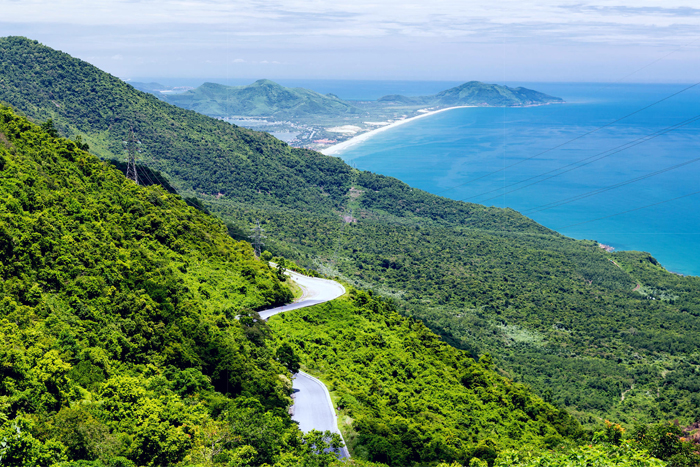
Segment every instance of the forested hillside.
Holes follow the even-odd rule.
[[[578,443],[585,434],[571,416],[497,373],[487,355],[477,363],[466,353],[448,346],[419,322],[399,315],[393,305],[368,293],[352,289],[349,299],[276,318],[271,331],[253,310],[289,301],[291,294],[270,267],[254,258],[250,245],[230,239],[224,225],[157,186],[141,187],[70,140],[58,137],[50,121],[40,127],[0,106],[0,465],[7,466],[109,467],[175,465],[224,466],[329,466],[335,455],[323,449],[336,440],[316,432],[303,435],[289,417],[290,368],[296,368],[296,353],[307,368],[332,380],[360,466],[363,458],[395,466],[434,465],[440,461],[493,460],[505,448],[529,452]]]
[[[401,316],[393,305],[366,292],[351,289],[349,296],[326,304],[273,317],[269,323],[278,341],[291,345],[295,353],[300,356],[304,369],[322,378],[329,387],[340,410],[340,423],[344,436],[355,456],[396,466],[429,465],[441,461],[458,462],[466,466],[473,457],[492,462],[503,449],[539,450],[575,443],[585,435],[577,422],[564,411],[546,403],[521,384],[513,383],[496,372],[488,354],[475,363],[469,354],[447,345],[421,323]]]
[[[0,102],[8,103],[38,121],[53,120],[60,134],[69,137],[81,135],[96,155],[107,159],[123,158],[127,139],[132,128],[141,145],[140,161],[163,173],[183,196],[195,195],[203,199],[223,197],[232,202],[275,207],[288,207],[308,212],[331,211],[349,188],[350,168],[336,158],[330,158],[309,150],[295,149],[267,134],[256,132],[167,104],[86,63],[24,38],[1,38],[0,43]]]
[[[254,309],[287,302],[292,294],[269,267],[255,259],[249,244],[231,240],[221,222],[192,208],[159,187],[138,187],[115,169],[79,148],[74,142],[57,137],[50,124],[41,129],[0,106],[0,466],[45,467],[60,461],[86,460],[79,466],[190,465],[261,465],[286,459],[287,465],[329,461],[328,456],[315,454],[321,440],[302,434],[288,416],[290,376],[265,325],[255,318]]]
[[[274,316],[269,323],[282,347],[289,345],[300,359],[303,368],[322,379],[329,388],[339,412],[339,424],[356,459],[378,461],[394,466],[434,465],[441,460],[437,467],[590,467],[594,466],[645,467],[695,467],[700,464],[697,442],[700,437],[700,424],[681,429],[677,421],[649,425],[637,424],[629,431],[617,423],[604,421],[596,432],[586,432],[566,411],[532,395],[529,388],[505,378],[494,367],[490,355],[483,355],[477,363],[469,355],[442,342],[419,321],[401,316],[393,303],[374,294],[350,288],[347,296],[329,303]]]
[[[700,279],[668,274],[646,253],[607,253],[591,241],[572,241],[512,211],[453,201],[416,190],[392,178],[354,170],[338,159],[292,148],[266,134],[250,131],[166,104],[79,60],[23,38],[0,38],[0,98],[40,122],[52,117],[62,135],[81,135],[101,157],[123,158],[123,143],[132,124],[141,142],[143,162],[163,173],[184,196],[197,196],[211,211],[224,218],[233,237],[246,239],[253,219],[260,218],[267,232],[267,248],[302,264],[343,278],[348,282],[394,298],[401,313],[420,319],[451,344],[477,356],[490,352],[496,365],[516,380],[530,384],[547,400],[567,407],[587,426],[598,426],[607,417],[631,427],[636,421],[662,421],[676,419],[684,426],[700,419],[698,354],[700,342]]]

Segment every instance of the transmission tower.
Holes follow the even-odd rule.
[[[129,138],[126,142],[126,146],[128,154],[127,165],[126,177],[132,180],[137,184],[139,184],[138,180],[138,176],[136,168],[136,154],[140,151],[139,145],[139,141],[136,140],[133,128],[131,126]]]
[[[253,233],[250,237],[253,241],[254,248],[256,257],[257,256],[258,258],[261,254],[261,249],[265,244],[261,241],[267,237],[263,235],[265,231],[260,225],[260,221],[256,219],[256,225],[252,228]]]

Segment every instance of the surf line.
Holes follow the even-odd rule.
[[[422,113],[416,116],[396,121],[382,127],[362,133],[350,139],[323,149],[320,152],[325,155],[335,155],[372,137],[377,134],[415,120],[423,118],[443,112],[455,109],[478,107],[473,105],[471,106],[458,106],[450,107],[428,112]]]

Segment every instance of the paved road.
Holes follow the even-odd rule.
[[[334,281],[325,279],[315,278],[304,276],[295,272],[288,271],[288,275],[302,288],[303,296],[293,303],[259,312],[260,316],[264,319],[267,319],[273,315],[326,302],[342,296],[345,292],[345,288],[340,284]]]
[[[310,375],[300,371],[294,378],[293,382],[294,398],[293,412],[292,419],[298,422],[301,431],[305,433],[315,429],[321,431],[329,431],[340,434],[337,424],[337,419],[330,395],[326,387],[322,382]],[[350,457],[347,447],[343,447],[338,454],[340,458]]]
[[[321,431],[329,431],[340,434],[337,424],[337,419],[334,407],[329,392],[323,383],[314,377],[303,372],[299,372],[293,379],[293,394],[292,419],[298,422],[301,431],[305,433],[315,429]],[[329,280],[304,276],[295,272],[289,271],[287,273],[302,289],[304,295],[291,304],[259,312],[260,316],[265,319],[280,313],[310,306],[326,302],[342,296],[345,292],[345,288],[339,283]],[[343,447],[338,454],[340,458],[350,457],[347,448]]]

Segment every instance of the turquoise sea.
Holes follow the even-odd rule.
[[[520,83],[527,87],[564,98],[567,104],[524,108],[471,108],[450,110],[388,130],[337,155],[358,168],[396,177],[415,187],[450,198],[501,207],[510,207],[563,234],[580,239],[593,239],[621,250],[641,250],[650,252],[666,269],[683,274],[700,275],[700,193],[686,196],[700,190],[700,122],[694,122],[648,139],[643,138],[700,115],[700,85],[599,130],[597,129],[688,87],[682,84],[578,84]],[[344,98],[371,98],[385,90],[371,91],[371,85],[364,84],[365,96],[360,97],[361,91],[337,85],[332,91]],[[414,95],[420,93],[425,84],[414,84]],[[668,171],[663,170],[680,164],[686,164]]]
[[[471,108],[450,110],[388,130],[337,155],[358,168],[396,177],[411,185],[445,197],[501,207],[510,207],[563,234],[580,239],[593,239],[621,250],[641,250],[651,252],[669,271],[700,276],[700,193],[686,196],[700,190],[700,158],[700,123],[694,122],[644,141],[646,137],[700,115],[700,86],[694,87],[626,118],[616,121],[686,88],[688,84],[514,83],[505,83],[511,86],[522,86],[564,98],[567,104],[524,108]],[[429,95],[462,83],[454,81],[379,81],[278,79],[283,86],[308,88],[323,93],[333,93],[347,100],[370,100],[389,94]],[[196,86],[206,81],[235,85],[251,84],[256,79],[191,79],[140,78],[136,81],[156,81],[175,86]],[[687,164],[672,170],[664,170],[680,164]],[[626,144],[635,145],[622,150]]]

